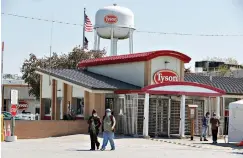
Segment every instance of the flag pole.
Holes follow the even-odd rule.
[[[83,28],[83,38],[82,49],[84,49],[85,37],[85,29],[86,15],[86,8],[84,8],[84,15]]]
[[[51,61],[52,53],[52,45],[53,31],[53,14],[52,16],[51,30],[50,35],[50,40],[49,55],[49,66],[51,70],[52,68],[52,59]],[[51,81],[51,77],[49,73],[49,86],[51,86],[52,82]]]

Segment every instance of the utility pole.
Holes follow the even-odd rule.
[[[1,57],[1,88],[2,94],[1,98],[2,100],[1,109],[4,110],[2,109],[4,105],[4,92],[3,77],[3,59],[4,55],[3,57],[4,51],[4,42],[2,42],[2,46]]]

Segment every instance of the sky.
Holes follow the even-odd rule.
[[[179,51],[191,57],[191,62],[185,66],[194,68],[194,62],[202,60],[208,57],[219,57],[224,58],[231,57],[236,59],[243,64],[243,0],[153,0],[146,1],[136,0],[57,0],[2,0],[1,7],[3,15],[1,21],[1,40],[5,42],[3,73],[20,74],[20,68],[24,60],[28,57],[30,53],[35,53],[38,57],[49,56],[50,45],[52,45],[52,51],[59,54],[69,52],[74,47],[82,43],[82,26],[78,26],[55,23],[53,25],[52,41],[51,38],[51,22],[40,21],[4,15],[6,14],[15,14],[23,16],[33,17],[79,24],[83,24],[83,7],[87,8],[87,14],[94,25],[95,14],[98,9],[116,3],[121,6],[127,7],[133,11],[135,18],[135,26],[138,31],[143,31],[193,34],[193,36],[187,36],[169,35],[134,32],[134,53],[165,49]],[[129,51],[128,40],[118,41],[118,54],[128,54]],[[225,36],[221,37],[201,36],[195,36],[199,34],[218,34],[226,35],[233,34],[242,36],[236,37]],[[109,40],[101,40],[101,48],[106,47],[108,52],[110,51],[110,44]],[[94,37],[93,33],[85,33],[89,41],[89,47],[92,48]]]

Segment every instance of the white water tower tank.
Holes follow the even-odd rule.
[[[134,24],[134,16],[133,12],[129,9],[124,7],[118,6],[115,4],[112,6],[108,6],[98,10],[96,13],[95,20],[95,24],[94,28],[96,32],[95,37],[95,50],[99,49],[100,42],[100,38],[107,39],[111,39],[111,55],[117,55],[117,44],[118,40],[121,40],[129,38],[129,47],[130,53],[132,53],[133,45],[133,33],[135,29]]]

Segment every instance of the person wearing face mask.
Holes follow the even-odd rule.
[[[106,109],[106,113],[104,117],[103,118],[102,128],[103,134],[103,144],[101,149],[102,151],[105,150],[106,147],[109,140],[111,146],[111,150],[115,150],[115,144],[113,138],[114,140],[114,130],[116,123],[115,117],[113,116],[111,111],[110,109]]]
[[[207,130],[209,126],[210,117],[210,113],[208,111],[204,117],[203,116],[202,125],[203,123],[202,128],[202,133],[200,139],[200,141],[204,140],[205,141],[209,141],[206,139],[207,131]]]
[[[216,115],[216,113],[213,113],[213,116],[210,120],[212,131],[212,135],[213,143],[216,144],[217,142],[218,128],[220,126],[220,122]]]
[[[101,124],[101,122],[99,116],[97,114],[96,110],[93,110],[92,112],[92,116],[90,116],[88,120],[89,128],[90,137],[91,145],[91,149],[89,150],[95,150],[95,148],[96,146],[98,150],[100,145],[100,144],[98,140],[99,128]]]

